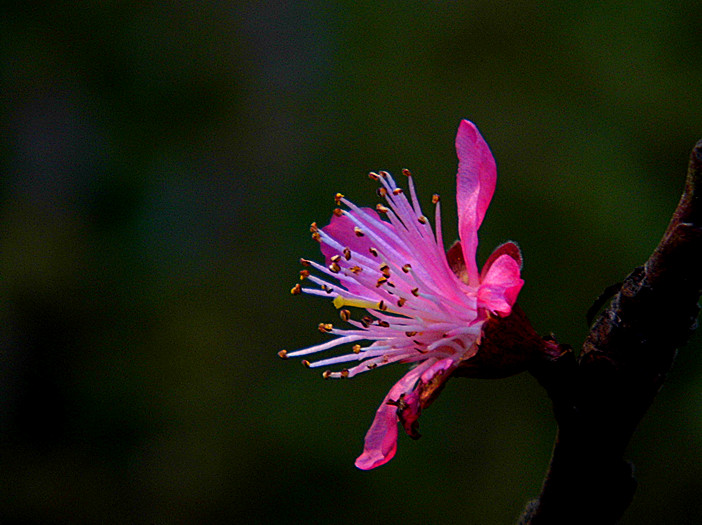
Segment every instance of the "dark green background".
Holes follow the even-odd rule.
[[[406,367],[400,365],[342,382],[323,382],[318,373],[275,357],[280,348],[292,350],[323,340],[315,326],[338,316],[329,301],[291,295],[300,256],[320,257],[307,229],[311,221],[327,222],[337,190],[364,206],[377,202],[367,170],[412,168],[425,207],[434,191],[443,195],[444,239],[456,239],[454,135],[461,117],[476,121],[498,161],[498,189],[481,232],[480,260],[505,239],[518,240],[524,253],[526,283],[519,300],[538,330],[578,347],[588,330],[583,315],[602,290],[642,263],[656,244],[679,197],[690,149],[702,135],[702,38],[699,2],[474,2],[216,2],[170,3],[105,1],[67,7],[68,3],[19,2],[0,16],[0,107],[2,176],[0,190],[0,521],[10,523],[360,523],[507,524],[539,490],[555,431],[547,397],[529,374],[501,381],[454,380],[422,419],[423,438],[416,443],[401,435],[397,458],[377,471],[361,472],[352,466],[377,405]],[[702,523],[702,340],[698,333],[680,354],[675,370],[629,447],[641,486],[623,524]]]

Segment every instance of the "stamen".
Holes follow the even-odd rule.
[[[334,273],[339,273],[341,268],[340,267],[336,262],[334,262],[328,266],[329,270]]]
[[[350,311],[346,309],[342,309],[341,311],[340,309],[340,317],[343,321],[348,322],[351,316],[351,312]]]
[[[411,291],[412,294],[416,297],[420,296],[419,295],[419,289],[417,288],[413,288]]]
[[[301,364],[307,368],[310,368],[310,363],[307,359],[301,361]]]
[[[402,173],[407,177],[411,177],[411,173],[410,170],[405,168],[406,169],[402,169]]]
[[[379,176],[377,173],[373,172],[369,172],[368,175],[371,180],[377,181],[379,180]]]
[[[405,264],[402,268],[402,269],[404,273],[409,273],[410,269],[411,269],[411,265],[409,264]]]
[[[341,205],[340,204],[341,199],[345,198],[344,197],[344,195],[340,193],[336,193],[335,197],[334,198],[337,206]]]
[[[379,203],[376,206],[376,210],[381,213],[386,214],[389,212],[389,208],[386,207]]]
[[[333,256],[329,259],[334,263],[338,263],[338,262],[341,258],[342,257],[338,254]]]
[[[401,307],[405,304],[407,300],[404,298],[400,298],[397,303],[398,306]]]
[[[341,217],[343,214],[343,210],[339,208],[335,208],[333,211],[333,214],[338,217]]]
[[[310,226],[310,232],[313,233],[317,232],[318,230],[318,226],[316,222],[312,222]]]
[[[333,325],[330,323],[319,323],[318,328],[319,331],[323,333],[329,333],[333,329]]]
[[[387,278],[391,277],[390,276],[390,269],[387,263],[383,263],[380,267],[380,270],[383,275]]]
[[[357,344],[352,347],[353,352],[357,354],[360,353],[361,349],[361,345],[359,344]]]
[[[373,255],[374,257],[378,257],[378,252],[376,248],[372,247],[370,247],[369,250],[372,256]]]
[[[363,237],[364,235],[363,231],[359,228],[358,227],[354,227],[354,232],[357,237]]]
[[[311,263],[312,262],[303,258],[302,257],[299,261],[301,265],[302,265],[306,267],[310,266]]]
[[[392,191],[392,192],[394,196],[396,196],[402,194],[403,192],[402,188],[398,188],[400,187],[396,188]]]
[[[301,285],[298,283],[290,291],[292,295],[298,295],[302,293]]]
[[[422,224],[427,224],[428,220],[425,216],[422,215],[417,218],[418,222]]]
[[[310,276],[310,271],[308,270],[302,270],[299,272],[300,276],[300,280],[303,280]]]
[[[437,204],[440,200],[440,198],[439,194],[433,194],[432,198],[432,202],[433,204]]]
[[[277,355],[282,359],[287,359],[288,357],[287,351],[285,350],[280,350]]]
[[[343,251],[344,258],[347,260],[350,260],[351,258],[351,252],[350,248],[346,247],[345,247]]]

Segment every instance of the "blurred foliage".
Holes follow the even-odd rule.
[[[546,395],[529,375],[491,382],[454,380],[422,419],[423,438],[417,442],[401,437],[397,459],[374,472],[359,472],[352,466],[376,407],[403,367],[381,370],[347,382],[325,382],[315,373],[276,358],[276,350],[301,348],[321,339],[314,326],[337,315],[329,302],[289,296],[300,256],[314,257],[318,249],[306,233],[309,222],[328,218],[336,190],[367,206],[375,202],[368,170],[411,168],[425,202],[434,191],[444,195],[444,239],[456,238],[454,133],[461,117],[477,122],[498,160],[499,187],[481,233],[481,258],[506,239],[519,241],[524,252],[526,285],[520,301],[538,330],[578,347],[587,331],[584,314],[598,293],[646,259],[664,229],[681,191],[689,150],[702,135],[702,40],[695,2],[282,2],[104,2],[23,2],[4,7],[0,22],[0,323],[0,520],[4,523],[511,523],[540,486],[555,430]],[[629,448],[641,485],[623,524],[702,523],[702,360],[699,334],[681,352],[672,376]]]

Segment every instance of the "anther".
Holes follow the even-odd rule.
[[[313,233],[317,232],[318,231],[318,227],[316,222],[312,222],[310,226],[310,232]]]
[[[302,257],[299,261],[301,265],[306,266],[304,267],[308,267],[312,264],[311,263],[310,261],[303,258]]]
[[[440,198],[439,194],[433,194],[432,198],[432,202],[433,204],[437,204],[440,200]]]
[[[376,206],[376,210],[381,213],[385,214],[389,212],[389,208],[386,207],[379,203]]]
[[[402,194],[403,192],[402,188],[395,188],[392,193],[396,196]]]
[[[290,291],[292,295],[298,295],[302,293],[301,286],[298,282]]]
[[[339,273],[341,268],[340,267],[337,263],[334,262],[328,266],[329,270],[334,273]]]
[[[376,191],[376,193],[379,197],[384,198],[387,194],[387,190],[383,187],[379,187]]]
[[[406,169],[402,169],[402,173],[407,177],[411,177],[411,173],[410,170],[405,168]]]
[[[412,294],[416,297],[420,296],[419,295],[419,289],[417,288],[413,288],[411,291]]]
[[[407,300],[404,298],[400,298],[397,303],[398,307],[403,307]]]
[[[411,265],[409,264],[405,264],[402,268],[402,269],[404,273],[408,273],[410,271],[411,267]]]
[[[418,333],[415,331],[409,331],[404,334],[408,337],[412,337],[416,335]]]
[[[319,331],[323,333],[328,333],[333,329],[333,325],[330,323],[319,323],[318,328]]]
[[[384,301],[385,300],[381,300],[378,304],[378,306],[377,308],[382,311],[386,311],[387,310],[387,306]]]
[[[351,316],[351,312],[350,311],[346,309],[342,309],[341,311],[340,309],[340,317],[343,321],[348,322]]]
[[[391,281],[388,280],[387,282],[387,286],[394,288],[395,288],[395,284]],[[391,293],[390,291],[389,293]]]
[[[357,237],[363,237],[364,235],[363,231],[358,227],[354,227],[354,232]]]
[[[379,180],[379,176],[377,173],[373,172],[369,172],[368,175],[371,180],[377,181]]]
[[[355,265],[350,268],[350,271],[356,275],[362,272],[362,268],[356,265]]]
[[[342,257],[338,254],[337,254],[333,256],[329,259],[334,263],[338,263],[338,262],[341,258]]]
[[[361,324],[365,327],[363,328],[367,328],[372,324],[373,320],[372,318],[368,316],[365,316],[361,318]]]
[[[384,178],[390,177],[390,176],[389,172],[383,170],[379,172],[379,175]]]
[[[422,224],[427,224],[428,220],[425,216],[422,215],[417,218],[418,222]]]
[[[332,372],[329,370],[327,370],[323,372],[322,377],[325,379],[329,379],[331,376]]]
[[[347,369],[343,369],[342,371],[341,369],[340,376],[343,378],[348,378],[349,374],[349,370]]]
[[[369,250],[371,254],[375,257],[378,257],[378,252],[376,248],[372,247],[370,247]]]
[[[336,193],[334,198],[337,206],[341,205],[340,204],[341,199],[345,198],[344,197],[344,195],[340,193]]]
[[[386,328],[389,328],[390,326],[389,322],[385,321],[378,321],[378,326]]]
[[[377,367],[377,363],[371,363],[366,365],[369,370],[371,370]]]
[[[338,217],[341,217],[343,214],[343,210],[340,209],[340,208],[336,208],[333,210],[333,214]]]
[[[353,352],[357,354],[360,353],[361,349],[361,345],[359,344],[357,344],[352,347]]]
[[[380,266],[380,270],[383,275],[388,278],[390,277],[390,270],[389,266],[385,263],[384,263]]]
[[[351,252],[350,248],[346,247],[345,247],[343,251],[344,258],[347,260],[350,260],[351,258]]]
[[[314,232],[313,234],[312,232],[312,239],[318,242],[321,242],[321,236],[318,232]]]
[[[300,270],[299,275],[300,273],[300,280],[303,280],[310,276],[310,271],[305,269],[306,270]]]
[[[378,288],[388,281],[387,277],[381,277],[377,280],[376,284],[376,288]]]
[[[276,354],[282,359],[286,359],[288,358],[288,354],[286,350],[281,350]]]
[[[304,367],[310,368],[310,362],[307,360],[302,360],[301,362]]]

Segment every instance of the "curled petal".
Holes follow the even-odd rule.
[[[478,299],[479,305],[503,316],[508,316],[524,283],[520,276],[520,265],[508,252],[496,258],[489,267],[481,283],[478,293]]]
[[[497,247],[489,257],[483,266],[481,273],[481,281],[484,280],[492,264],[502,255],[506,254],[512,257],[518,264],[520,271],[523,265],[523,260],[520,248],[517,244],[511,241],[509,241]]]
[[[422,375],[429,368],[435,363],[435,359],[429,359],[410,371],[393,386],[384,399],[377,411],[374,420],[365,437],[363,453],[355,460],[356,467],[363,470],[369,470],[385,464],[393,458],[397,447],[398,427],[397,404],[400,399],[414,388],[416,382]]]
[[[478,231],[493,195],[496,183],[496,164],[490,149],[474,124],[464,119],[460,124],[456,139],[456,148],[459,161],[457,180],[457,197],[459,228],[459,232],[470,283],[477,286],[479,275],[475,259],[478,242]]]

